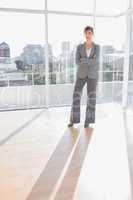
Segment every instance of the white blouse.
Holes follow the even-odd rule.
[[[91,52],[91,49],[93,48],[86,48],[87,57],[89,57]]]

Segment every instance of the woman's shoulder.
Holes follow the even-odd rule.
[[[76,46],[83,47],[85,44],[85,42],[81,43],[80,43]],[[100,44],[93,42],[94,46],[99,47],[100,47]]]
[[[94,43],[94,45],[96,48],[100,48],[100,44]]]
[[[84,45],[84,43],[80,43],[76,46],[79,48],[83,47]]]
[[[84,43],[79,43],[77,46],[78,49],[80,49],[84,48],[85,43],[83,42]],[[100,49],[100,44],[93,42],[94,46],[96,49]]]
[[[78,52],[82,52],[83,48],[83,43],[79,43],[77,46],[77,50]]]

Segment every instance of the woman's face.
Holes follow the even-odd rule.
[[[87,30],[85,33],[86,42],[87,41],[92,41],[93,39],[93,34],[91,30]]]

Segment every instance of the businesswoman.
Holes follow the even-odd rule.
[[[86,113],[84,125],[84,128],[87,129],[91,126],[90,125],[95,123],[96,94],[96,90],[98,79],[99,63],[100,45],[96,44],[93,40],[94,32],[93,27],[89,26],[88,26],[84,28],[84,34],[86,41],[83,43],[78,45],[76,51],[76,63],[77,67],[76,80],[73,93],[73,97],[70,116],[70,121],[68,125],[68,127],[72,127],[75,123],[80,123],[80,103],[82,91],[85,84],[87,83],[87,100]]]

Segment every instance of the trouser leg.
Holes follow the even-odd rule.
[[[71,111],[70,121],[74,123],[80,123],[80,107],[81,97],[84,85],[85,85],[87,79],[80,79],[78,77],[75,83],[73,94],[73,98],[72,102]]]
[[[88,126],[90,122],[91,123],[95,123],[95,118],[96,102],[96,93],[97,79],[92,79],[88,78],[87,81],[87,100],[86,113],[84,126]]]

